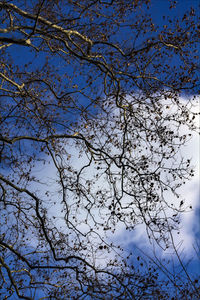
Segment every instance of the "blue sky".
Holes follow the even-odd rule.
[[[183,148],[179,154],[183,157],[193,158],[193,162],[196,170],[195,175],[191,181],[181,188],[180,192],[186,201],[190,198],[190,203],[194,208],[189,210],[181,216],[180,234],[174,233],[174,240],[184,264],[187,264],[188,260],[193,259],[188,269],[191,275],[200,274],[200,265],[194,254],[193,243],[199,242],[199,213],[200,209],[199,200],[199,139],[198,134],[194,133],[191,139]],[[46,153],[37,153],[38,149],[34,147],[34,141],[31,145],[28,140],[21,144],[23,149],[16,146],[16,150],[20,154],[22,153],[21,159],[27,159],[26,168],[29,168],[27,153],[31,156],[35,154],[38,160],[34,165],[31,174],[40,180],[40,183],[35,182],[28,188],[45,199],[43,204],[46,208],[48,217],[54,222],[61,233],[65,233],[66,227],[64,219],[65,215],[65,211],[61,211],[61,205],[57,200],[61,201],[57,180],[59,176],[54,164]],[[80,111],[91,105],[88,109],[93,117],[97,122],[98,127],[99,110],[95,103],[91,102],[95,94],[103,101],[105,96],[102,87],[104,78],[97,78],[91,85],[95,90],[90,95],[91,87],[86,88],[83,93],[74,93],[76,108],[74,111],[74,101],[70,102],[71,107],[54,119],[57,133],[62,133],[66,131],[76,135],[80,134],[76,130],[76,124],[80,125],[84,121],[84,126],[78,126],[82,133],[87,133],[87,119],[80,115]],[[137,267],[137,256],[141,252],[134,247],[140,248],[145,251],[153,257],[153,249],[154,249],[161,259],[171,259],[169,270],[172,270],[173,262],[180,268],[180,265],[171,248],[166,251],[163,250],[155,244],[155,247],[149,242],[144,224],[139,225],[131,232],[127,232],[122,224],[118,224],[115,233],[106,230],[106,240],[111,241],[123,246],[125,250],[134,252],[133,259]],[[94,79],[95,73],[92,68],[82,66],[83,72],[81,76],[79,74],[79,65],[75,59],[73,69],[71,65],[64,64],[62,58],[57,55],[49,58],[49,65],[55,68],[54,72],[55,76],[51,81],[61,85],[58,91],[63,89],[70,93],[72,93],[84,87],[87,79],[84,75],[91,71],[91,80]],[[163,20],[163,15],[168,15],[172,18],[182,16],[184,11],[190,8],[191,4],[196,10],[197,18],[199,13],[198,9],[199,1],[195,0],[191,1],[187,0],[182,1],[178,1],[176,8],[168,9],[168,1],[153,0],[150,10],[140,9],[141,15],[146,13],[151,15],[154,23],[162,27],[166,22],[167,17]],[[46,53],[38,53],[35,58],[33,54],[28,47],[14,46],[9,47],[7,52],[10,56],[10,63],[19,67],[20,72],[26,65],[31,62],[25,72],[35,72],[36,77],[40,74],[41,66],[45,65]],[[96,165],[93,161],[84,171],[82,181],[87,187],[87,180],[92,182],[91,188],[94,193],[99,187],[108,192],[107,197],[111,199],[112,194],[109,190],[109,185],[102,171],[100,178],[96,177],[98,170]],[[89,154],[80,153],[80,148],[77,148],[76,142],[68,142],[63,151],[64,157],[70,161],[74,170],[80,170],[85,163],[89,163]],[[89,232],[93,225],[93,220],[86,214],[86,210],[73,206],[74,197],[69,191],[69,202],[74,215],[75,211],[79,217],[79,223],[76,228],[84,233]],[[7,120],[8,126],[12,135],[21,134],[27,134],[37,129],[37,127],[30,130],[23,126],[17,131],[13,124],[15,124],[16,118]],[[132,40],[128,36],[129,30],[123,28],[113,37],[117,40],[122,40],[126,34],[128,38],[127,47],[132,45]],[[103,265],[106,261],[105,257],[109,258],[115,255],[112,253],[106,253],[99,251],[98,254],[97,265]],[[43,91],[41,84],[42,101],[46,98],[53,104],[55,99],[52,93]],[[38,240],[30,231],[29,249],[34,249],[37,245]],[[12,165],[7,164],[2,164],[1,171],[5,175],[12,171]],[[107,212],[102,209],[101,214],[94,212],[95,220],[100,222],[102,218],[106,216]],[[106,126],[101,128],[102,132],[98,137],[102,144],[105,138]],[[191,90],[182,93],[181,103],[187,102],[186,95],[191,96]],[[175,55],[168,64],[178,66],[180,62]],[[14,107],[14,101],[5,97],[0,101],[6,106],[10,102]],[[127,83],[124,98],[127,100],[130,96],[128,93],[129,83]],[[65,166],[65,164],[58,155],[56,158],[58,164]],[[68,175],[72,171],[68,168],[66,174],[66,182],[71,180]],[[98,236],[90,238],[94,243],[98,244]],[[63,78],[61,84],[56,76],[56,72]],[[170,198],[167,200],[176,202],[177,200],[170,195],[166,194]],[[131,90],[131,98],[138,91],[135,87],[135,90]],[[99,236],[105,234],[101,227],[98,232]],[[49,109],[46,113],[50,115],[53,110],[50,105]],[[51,161],[49,164],[43,165],[43,160]],[[181,128],[183,134],[187,132],[187,128]],[[76,239],[76,235],[71,234],[71,240]],[[199,111],[198,103],[195,107],[195,112]],[[51,204],[49,201],[46,192],[50,194]],[[143,40],[138,39],[137,48]],[[39,290],[36,300],[42,295]],[[111,152],[115,153],[116,148],[112,147]],[[16,182],[16,175],[14,174],[12,179]],[[88,225],[84,224],[86,218],[88,218]],[[197,93],[199,86],[192,92]],[[113,112],[113,116],[117,117],[117,112]],[[67,77],[65,75],[71,76],[71,80]],[[7,263],[12,264],[8,258]],[[18,298],[13,295],[11,299]],[[87,246],[87,240],[83,241]],[[195,76],[199,73],[197,69]],[[75,76],[72,75],[75,69]],[[150,38],[153,33],[149,33]],[[172,105],[171,112],[174,109]],[[14,3],[18,4],[18,0]],[[113,168],[113,172],[117,171]]]

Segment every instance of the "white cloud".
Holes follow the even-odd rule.
[[[184,127],[181,130],[183,135],[191,132],[192,136],[182,148],[180,153],[182,157],[186,158],[191,158],[191,165],[194,166],[194,177],[190,181],[186,181],[186,184],[179,188],[179,193],[183,198],[187,204],[187,211],[181,215],[180,231],[173,233],[174,242],[178,249],[180,253],[184,252],[187,257],[191,257],[194,252],[194,245],[196,241],[196,237],[195,235],[200,228],[200,220],[196,210],[200,208],[200,201],[199,197],[200,187],[199,177],[200,169],[200,142],[198,129],[196,132],[191,131]],[[140,224],[142,225],[137,226],[134,232],[129,233],[125,232],[122,227],[118,232],[117,240],[121,241],[125,247],[129,245],[135,244],[142,249],[146,249],[151,248],[144,224]],[[198,104],[193,107],[192,111],[198,114],[200,108]],[[180,201],[175,196],[174,199],[170,197],[170,201],[178,205]],[[199,115],[196,115],[195,120],[195,124],[199,129]],[[163,255],[167,254],[172,253],[172,249],[163,252]],[[185,103],[185,99],[183,97],[179,102]],[[192,207],[192,209],[189,208],[190,204]],[[168,214],[167,210],[165,214]]]
[[[185,249],[186,253],[190,254],[193,249],[193,245],[195,237],[195,225],[198,221],[197,220],[196,211],[199,206],[198,194],[199,190],[199,162],[199,138],[198,133],[193,132],[192,137],[183,148],[180,153],[184,157],[192,158],[192,164],[195,165],[195,175],[192,180],[181,187],[179,192],[185,199],[187,203],[189,202],[193,209],[188,209],[188,212],[184,213],[181,218],[180,230],[180,234],[174,233],[174,240],[176,245],[181,246],[181,249]],[[68,230],[64,221],[64,216],[65,212],[62,208],[61,197],[58,192],[58,186],[56,182],[56,169],[52,164],[44,166],[43,170],[37,165],[34,171],[40,178],[44,178],[45,184],[49,184],[49,192],[51,195],[51,201],[46,200],[46,205],[48,210],[49,216],[57,218],[55,220],[57,228],[62,227],[63,232]],[[130,244],[134,243],[138,245],[138,247],[145,248],[151,247],[147,236],[145,227],[143,224],[137,225],[133,231],[129,232],[125,230],[124,225],[118,223],[114,234],[109,231],[104,231],[100,225],[97,230],[98,234],[92,236],[92,240],[95,246],[101,239],[101,236],[107,235],[107,240],[112,240],[122,245],[127,249]],[[90,231],[93,226],[94,221],[92,219],[84,208],[84,201],[81,202],[79,210],[77,207],[77,202],[73,203],[74,199],[70,193],[69,194],[67,201],[71,211],[73,214],[77,214],[79,222],[77,223],[76,228],[84,234]],[[109,191],[109,185],[106,181],[106,177],[103,173],[99,178],[95,177],[98,172],[95,164],[93,162],[89,167],[84,170],[82,183],[86,182],[89,180],[93,181],[91,188],[95,194],[96,187],[108,190],[107,197],[111,197]],[[67,152],[70,157],[71,167],[79,171],[85,164],[89,163],[89,158],[84,154],[80,155],[80,151],[76,148],[74,142],[67,145]],[[102,209],[100,214],[96,208],[93,211],[95,221],[99,220],[99,224],[105,222],[108,209],[104,210]],[[178,206],[178,200],[176,198],[172,199],[172,195],[170,193],[170,202],[174,202]],[[40,192],[43,195],[46,190],[47,185],[45,185],[45,190],[41,185]],[[183,134],[187,133],[189,130],[184,127],[181,129]],[[99,263],[102,263],[101,253],[99,255]],[[199,106],[195,106],[195,112],[199,110]],[[180,99],[180,102],[184,103],[185,99]],[[199,118],[196,118],[196,122],[198,123]],[[87,219],[88,224],[85,223],[85,219]],[[165,214],[169,214],[167,210]],[[173,112],[173,107],[170,108]]]

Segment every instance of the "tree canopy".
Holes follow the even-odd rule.
[[[199,295],[199,284],[197,279],[192,278],[180,261],[186,280],[167,272],[168,280],[161,280],[158,273],[159,268],[165,269],[152,259],[149,263],[141,256],[135,257],[123,250],[114,239],[116,231],[120,228],[134,232],[139,224],[144,224],[149,239],[156,242],[163,250],[172,247],[179,257],[173,238],[173,232],[179,229],[181,213],[192,209],[189,199],[186,203],[177,189],[195,174],[189,158],[182,157],[180,150],[191,136],[188,130],[196,130],[194,106],[199,90],[199,17],[195,6],[177,16],[175,1],[168,1],[168,15],[164,15],[158,20],[153,13],[154,1],[98,0],[59,0],[53,1],[37,0],[18,0],[14,1],[0,1],[1,16],[0,41],[1,60],[0,85],[0,174],[1,235],[0,239],[1,255],[0,259],[2,294],[5,299],[16,297],[23,299],[197,299]],[[183,94],[187,100],[179,100]],[[172,285],[174,290],[167,289]]]

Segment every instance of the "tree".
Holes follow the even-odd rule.
[[[148,236],[163,248],[174,246],[170,235],[179,228],[179,215],[190,207],[190,203],[184,203],[176,189],[194,174],[189,159],[181,157],[179,150],[189,137],[180,130],[184,125],[193,131],[195,114],[191,110],[199,87],[198,74],[198,49],[199,29],[195,9],[191,8],[188,14],[172,19],[164,17],[163,24],[154,24],[150,1],[104,1],[98,0],[18,1],[0,1],[2,23],[0,41],[1,58],[0,113],[1,130],[0,134],[1,188],[1,277],[4,299],[15,297],[26,299],[38,299],[40,294],[48,299],[82,299],[87,296],[96,299],[156,299],[162,294],[165,300],[170,298],[165,286],[160,283],[156,265],[141,272],[139,265],[121,254],[122,249],[110,240],[111,233],[115,233],[119,225],[131,231],[139,224],[145,224]],[[199,293],[198,288],[191,279],[190,286],[194,295]],[[178,206],[170,200],[172,195],[180,199]],[[187,95],[188,101],[179,101],[183,92]]]

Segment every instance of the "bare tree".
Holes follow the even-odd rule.
[[[151,15],[151,4],[147,1],[102,1],[98,0],[20,1],[0,1],[2,26],[0,30],[1,71],[0,96],[0,152],[1,172],[0,176],[1,198],[1,277],[4,299],[15,297],[25,299],[83,299],[87,297],[94,299],[162,299],[170,299],[165,286],[166,282],[160,283],[155,260],[152,269],[148,266],[144,272],[128,258],[124,258],[121,247],[109,240],[120,226],[132,231],[139,224],[145,224],[148,236],[163,248],[173,247],[172,234],[179,226],[179,215],[190,208],[190,203],[184,203],[177,191],[178,187],[194,175],[189,159],[181,157],[179,149],[191,137],[180,132],[183,125],[194,131],[194,114],[191,110],[199,84],[197,71],[199,28],[194,8],[180,18],[164,20],[164,25],[154,24]],[[180,94],[187,93],[188,101],[180,102]],[[199,291],[195,284],[191,284],[192,291],[197,295]],[[180,199],[177,205],[170,200],[172,196]]]

